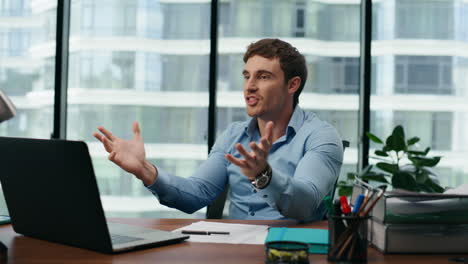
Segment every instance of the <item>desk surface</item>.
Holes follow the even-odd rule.
[[[48,242],[27,237],[17,234],[13,231],[11,225],[2,225],[0,229],[0,239],[8,248],[8,264],[37,263],[72,263],[76,264],[87,263],[172,263],[220,263],[225,264],[236,263],[264,263],[264,245],[245,245],[223,244],[197,243],[185,242],[177,244],[113,255],[108,255],[91,251]],[[448,261],[453,255],[383,255],[371,247],[368,252],[368,263],[422,263],[426,264],[437,263],[456,263]],[[160,229],[169,231],[189,224],[199,219],[132,219],[114,218],[109,221]],[[302,225],[295,225],[291,222],[283,221],[258,221],[236,220],[213,220],[218,221],[237,223],[258,224],[274,226],[290,226],[303,227],[326,228],[326,222]],[[310,255],[310,263],[328,263],[325,255]]]

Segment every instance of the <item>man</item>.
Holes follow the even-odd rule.
[[[95,137],[102,142],[109,155],[109,159],[128,172],[134,174],[157,197],[162,204],[190,213],[210,204],[223,190],[228,181],[230,186],[230,200],[229,217],[237,219],[295,219],[301,221],[320,220],[323,216],[322,198],[330,192],[338,176],[342,162],[342,144],[339,136],[333,127],[317,118],[314,114],[303,111],[298,105],[298,98],[304,86],[307,76],[307,71],[304,56],[288,43],[277,39],[263,39],[250,45],[244,55],[245,66],[242,73],[244,78],[244,93],[247,114],[253,118],[245,122],[236,122],[230,125],[217,140],[207,159],[192,176],[187,179],[171,175],[147,161],[138,123],[133,124],[134,139],[128,141],[122,140],[102,127],[97,128],[102,134],[94,133]]]

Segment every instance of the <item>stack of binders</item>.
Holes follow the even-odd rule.
[[[468,253],[468,195],[462,194],[436,194],[418,193],[396,190],[395,191],[385,192],[372,211],[368,226],[369,240],[372,245],[384,253],[464,253]],[[362,187],[355,185],[353,192],[353,198],[364,191]]]

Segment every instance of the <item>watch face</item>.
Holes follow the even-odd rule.
[[[268,176],[264,175],[262,176],[258,178],[257,177],[256,184],[259,188],[260,188],[264,186],[268,183]]]

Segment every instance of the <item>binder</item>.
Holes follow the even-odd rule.
[[[464,194],[425,193],[417,193],[400,190],[386,191],[383,197],[377,203],[371,213],[373,219],[385,224],[467,224],[468,222],[468,195]],[[362,193],[363,189],[359,186],[355,185],[353,191],[353,197],[357,196],[357,194]]]
[[[272,241],[293,241],[305,243],[309,244],[309,253],[316,254],[327,254],[328,250],[328,230],[323,229],[301,228],[272,227],[269,230],[265,243]]]
[[[369,235],[371,244],[380,251],[384,253],[400,253],[423,254],[468,254],[468,224],[384,224],[375,220],[371,220],[369,227]]]

